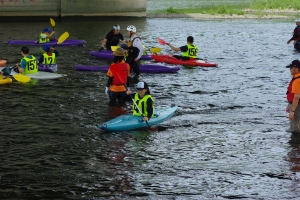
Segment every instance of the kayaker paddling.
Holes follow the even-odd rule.
[[[179,47],[175,47],[170,44],[171,43],[166,43],[172,50],[177,51],[181,51],[182,53],[182,55],[181,56],[177,55],[174,55],[172,56],[178,59],[184,60],[188,60],[193,59],[193,60],[197,58],[198,49],[196,45],[193,44],[194,40],[195,39],[191,36],[188,36],[187,39],[187,45]]]

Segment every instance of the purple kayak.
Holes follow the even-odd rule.
[[[155,65],[148,64],[146,65],[140,65],[140,72],[145,73],[174,73],[181,69],[180,68],[180,67],[175,66],[171,66]],[[110,66],[89,66],[77,65],[73,67],[76,68],[74,69],[81,71],[102,71],[107,72],[109,67]]]
[[[34,40],[8,40],[7,42],[8,44],[17,45],[26,45],[39,46],[48,45],[52,46],[56,45],[57,40],[45,43],[38,43],[38,41]],[[67,39],[62,43],[57,45],[58,46],[82,46],[86,43],[85,42],[84,40],[77,40]]]
[[[101,51],[89,51],[89,54],[96,57],[109,59],[113,59],[114,57],[114,56],[111,50],[103,50]],[[154,59],[150,56],[152,55],[143,55],[140,60],[152,60]]]
[[[39,71],[52,72],[56,72],[57,70],[57,64],[54,64],[44,65],[40,63],[39,62],[38,67]]]

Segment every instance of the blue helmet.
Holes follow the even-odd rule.
[[[48,28],[44,28],[43,32],[50,32],[52,31]]]

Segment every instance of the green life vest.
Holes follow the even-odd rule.
[[[48,53],[44,53],[43,56],[44,58],[42,64],[47,65],[52,64],[56,64],[56,57],[55,53],[51,53],[47,54]],[[51,54],[52,55],[48,55],[50,54]]]
[[[21,58],[21,63],[24,59],[26,62],[26,66],[23,72],[21,73],[24,74],[29,74],[36,73],[38,72],[38,68],[36,59],[35,57],[31,55],[31,58],[25,57],[22,59]]]
[[[134,100],[138,106],[140,108],[138,109],[133,102],[133,115],[138,116],[142,116],[139,111],[139,109],[140,109],[143,114],[143,116],[148,116],[147,107],[147,101],[150,97],[151,98],[153,102],[152,106],[154,110],[154,101],[151,96],[152,95],[147,94],[141,99],[140,100],[139,96],[137,92],[134,97]],[[154,113],[151,115],[154,116]]]
[[[197,46],[193,45],[187,44],[188,49],[187,51],[182,53],[182,56],[185,57],[196,58],[197,56],[198,49]]]
[[[43,43],[50,42],[50,39],[46,37],[47,35],[43,33],[41,33],[39,37],[39,43]]]

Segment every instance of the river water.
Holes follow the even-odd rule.
[[[77,21],[79,20],[56,22],[55,30],[58,36],[67,30],[70,34],[70,39],[84,39],[87,44],[83,47],[56,47],[61,55],[58,59],[59,68],[58,72],[68,74],[65,78],[54,80],[42,80],[28,84],[1,85],[2,102],[0,144],[1,161],[0,168],[0,199],[298,199],[300,195],[300,136],[289,131],[289,123],[285,109],[286,105],[285,94],[287,85],[291,77],[285,66],[300,56],[286,42],[291,36],[295,25],[293,20],[268,19],[260,20],[241,19],[237,20],[163,19],[123,19],[116,21]],[[175,104],[180,108],[174,116],[157,127],[158,131],[138,130],[119,133],[106,133],[97,129],[97,125],[122,114],[131,112],[131,103],[112,107],[108,105],[108,98],[104,92],[107,79],[104,72],[79,72],[72,67],[77,64],[96,65],[108,65],[111,61],[96,59],[88,54],[88,50],[97,50],[103,38],[115,23],[120,24],[123,34],[128,25],[133,24],[147,47],[162,47],[162,53],[175,53],[165,46],[161,46],[156,42],[159,36],[177,47],[185,44],[187,36],[192,35],[199,49],[199,57],[218,63],[218,68],[182,68],[177,74],[142,74],[141,79],[149,83],[156,106]],[[0,45],[0,59],[7,59],[9,67],[21,60],[20,47],[6,44],[7,39],[36,39],[40,30],[51,25],[47,22],[1,22]],[[39,47],[30,47],[30,52],[39,57]]]

